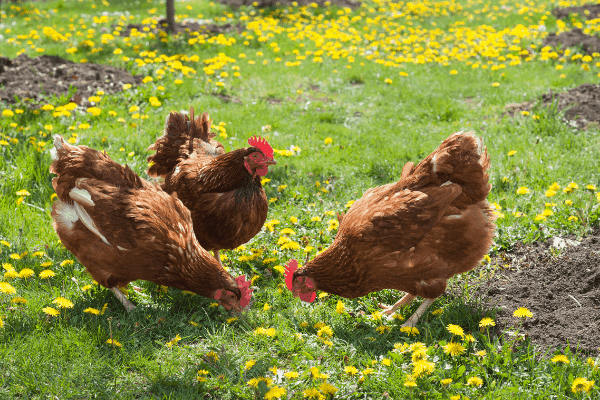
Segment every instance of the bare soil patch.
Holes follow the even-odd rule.
[[[510,265],[497,272],[493,278],[480,286],[478,290],[483,302],[489,308],[498,308],[496,334],[506,329],[512,330],[518,320],[511,314],[520,307],[526,307],[533,313],[533,317],[524,323],[519,333],[525,334],[542,351],[557,349],[561,351],[568,345],[572,351],[578,350],[583,353],[597,355],[600,348],[600,261],[600,228],[596,228],[593,233],[581,240],[577,246],[567,246],[558,251],[556,245],[560,246],[566,244],[559,239],[551,239],[547,242],[528,245],[517,244],[513,252],[503,254],[498,259],[499,265]],[[566,241],[577,238],[572,237]]]
[[[26,101],[32,105],[51,100],[53,96],[59,97],[67,96],[78,104],[86,104],[86,99],[101,90],[107,95],[121,92],[124,84],[138,85],[141,81],[141,77],[132,75],[126,70],[111,66],[88,63],[75,63],[57,56],[43,55],[32,59],[23,54],[11,60],[0,56],[0,101],[10,103],[16,103],[16,96],[22,101]],[[73,89],[69,92],[71,87],[76,88],[76,95],[73,97]]]
[[[515,104],[510,104],[506,106],[506,114],[512,116],[523,111],[530,111],[538,105],[545,107],[556,107],[556,111],[560,112],[564,111],[564,118],[579,128],[586,128],[590,123],[600,124],[600,85],[587,83],[564,92],[557,92],[551,91],[543,95],[537,100]]]
[[[261,8],[268,7],[285,7],[294,5],[299,7],[308,6],[312,3],[317,3],[320,7],[324,7],[334,5],[342,8],[347,7],[354,9],[360,7],[361,2],[354,0],[279,0],[218,0],[223,4],[233,7],[248,6],[252,5],[257,2],[256,6]]]
[[[205,20],[197,19],[186,19],[178,23],[175,24],[174,29],[175,33],[189,34],[192,32],[196,32],[200,34],[216,35],[236,31],[240,34],[245,28],[239,24],[234,25],[229,23],[218,25]],[[163,18],[158,21],[158,24],[148,24],[144,25],[140,24],[129,24],[126,26],[122,27],[121,34],[123,36],[131,36],[131,33],[134,29],[140,32],[151,32],[156,33],[167,30],[167,20]],[[113,25],[113,30],[119,25]]]
[[[555,47],[560,47],[564,49],[571,47],[579,47],[586,53],[590,55],[595,52],[600,52],[600,37],[587,35],[579,28],[573,28],[571,31],[563,32],[558,35],[555,33],[551,33],[543,40],[542,47],[548,46]]]
[[[557,8],[552,11],[553,15],[558,19],[564,19],[568,18],[570,14],[577,14],[581,17],[587,20],[591,19],[595,19],[600,17],[600,4],[590,4],[582,6],[576,7]]]

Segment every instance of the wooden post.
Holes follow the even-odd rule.
[[[166,17],[168,26],[167,27],[167,32],[172,33],[176,32],[175,31],[175,9],[174,0],[166,0]]]

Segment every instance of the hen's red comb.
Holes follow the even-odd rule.
[[[221,294],[222,296],[221,290],[217,290],[214,295],[214,299],[218,300],[219,298],[220,300]]]
[[[285,279],[287,288],[292,292],[293,288],[292,281],[294,272],[298,269],[298,264],[297,260],[293,259],[291,260],[290,260],[286,266],[284,274]]]
[[[252,136],[252,137],[248,139],[248,144],[259,149],[269,158],[273,158],[273,153],[274,153],[272,148],[266,140],[266,139],[260,137]]]

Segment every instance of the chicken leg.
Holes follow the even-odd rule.
[[[128,312],[131,311],[136,308],[136,306],[128,300],[126,296],[116,287],[112,287],[111,289],[115,294],[115,295],[119,301],[123,304],[125,308]]]
[[[215,259],[219,262],[220,265],[222,265],[221,259],[219,254],[219,250],[213,250],[213,254]]]
[[[409,304],[416,296],[407,293],[404,297],[392,306],[387,306],[383,304],[379,304],[379,308],[380,307],[384,310],[383,313],[388,315],[392,315],[398,307],[403,307]]]
[[[428,308],[435,300],[436,299],[426,298],[411,317],[403,324],[402,323],[402,327],[414,327],[417,323],[419,319],[419,317],[423,315]]]

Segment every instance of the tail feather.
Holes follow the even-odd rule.
[[[459,184],[463,191],[451,205],[460,208],[485,200],[491,188],[487,171],[489,167],[490,160],[482,139],[470,132],[460,132],[452,135],[442,142],[438,148],[416,166],[408,176],[400,181],[402,186],[413,189],[417,189],[428,186],[440,186],[447,182]]]
[[[70,195],[71,190],[76,186],[76,182],[82,178],[93,178],[122,188],[141,188],[147,184],[126,165],[122,166],[111,159],[106,153],[95,150],[86,146],[76,146],[66,143],[60,135],[54,135],[54,148],[51,150],[53,161],[50,167],[50,172],[59,175],[51,181],[58,197],[64,202],[72,204],[73,200]]]
[[[164,176],[168,174],[182,161],[188,158],[195,152],[208,154],[212,156],[225,153],[222,144],[212,139],[217,135],[210,131],[212,122],[206,112],[199,116],[194,118],[194,109],[190,108],[189,116],[176,112],[171,112],[167,117],[165,123],[164,134],[159,139],[146,150],[153,150],[157,152],[147,158],[149,165],[148,174],[151,176]]]

